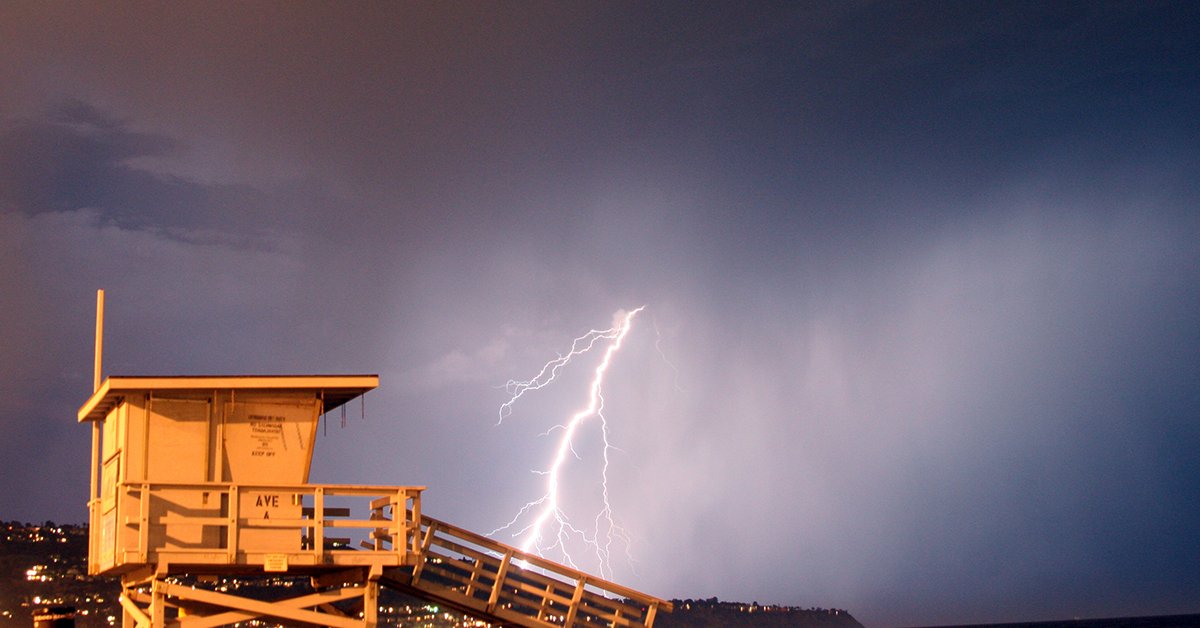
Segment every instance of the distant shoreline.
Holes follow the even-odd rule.
[[[1200,626],[1200,614],[1182,614],[1176,615],[1082,619],[998,623],[966,624],[950,624],[908,628],[1195,628]]]

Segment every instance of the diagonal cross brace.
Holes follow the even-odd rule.
[[[364,596],[366,589],[362,587],[346,587],[331,591],[310,594],[289,599],[267,602],[164,582],[164,593],[179,600],[192,601],[224,607],[232,610],[208,616],[185,617],[180,619],[180,625],[192,628],[206,628],[266,616],[337,628],[361,628],[363,621],[307,609],[315,606],[332,603]]]

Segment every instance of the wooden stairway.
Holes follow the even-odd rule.
[[[533,627],[558,626],[602,626],[613,627],[652,626],[657,612],[673,610],[671,603],[547,560],[477,534],[422,515],[421,522],[422,543],[417,564],[410,568],[386,570],[378,583],[408,594],[427,599],[498,625]]]

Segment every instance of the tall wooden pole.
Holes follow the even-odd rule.
[[[99,573],[99,560],[101,535],[99,531],[101,522],[99,517],[100,499],[99,495],[101,442],[102,436],[101,421],[94,419],[91,423],[92,441],[91,445],[90,494],[88,504],[89,530],[89,574]],[[97,392],[101,385],[104,293],[101,288],[97,293],[93,393]]]
[[[95,347],[94,360],[94,383],[93,392],[99,391],[101,383],[102,364],[103,332],[104,294],[103,289],[97,290],[96,313]]]

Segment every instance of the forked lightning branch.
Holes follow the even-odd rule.
[[[603,387],[606,374],[630,329],[634,318],[645,306],[629,311],[617,311],[612,328],[594,330],[574,339],[568,352],[546,363],[537,375],[527,381],[511,380],[505,385],[510,398],[499,409],[499,424],[512,414],[514,405],[523,395],[550,385],[572,361],[594,350],[602,350],[602,357],[594,369],[584,404],[563,423],[554,426],[543,435],[558,434],[551,464],[541,473],[546,477],[544,494],[523,506],[508,523],[491,532],[489,536],[508,530],[519,541],[522,550],[544,556],[555,555],[574,567],[578,567],[570,549],[583,545],[595,556],[602,577],[611,578],[611,556],[615,547],[622,546],[628,549],[628,538],[615,519],[609,495],[608,474],[613,445],[604,411]],[[600,470],[595,480],[599,485],[601,498],[596,511],[583,522],[570,518],[564,508],[562,498],[572,489],[563,482],[564,469],[572,455],[578,456],[575,447],[579,434],[592,423],[600,434]]]

